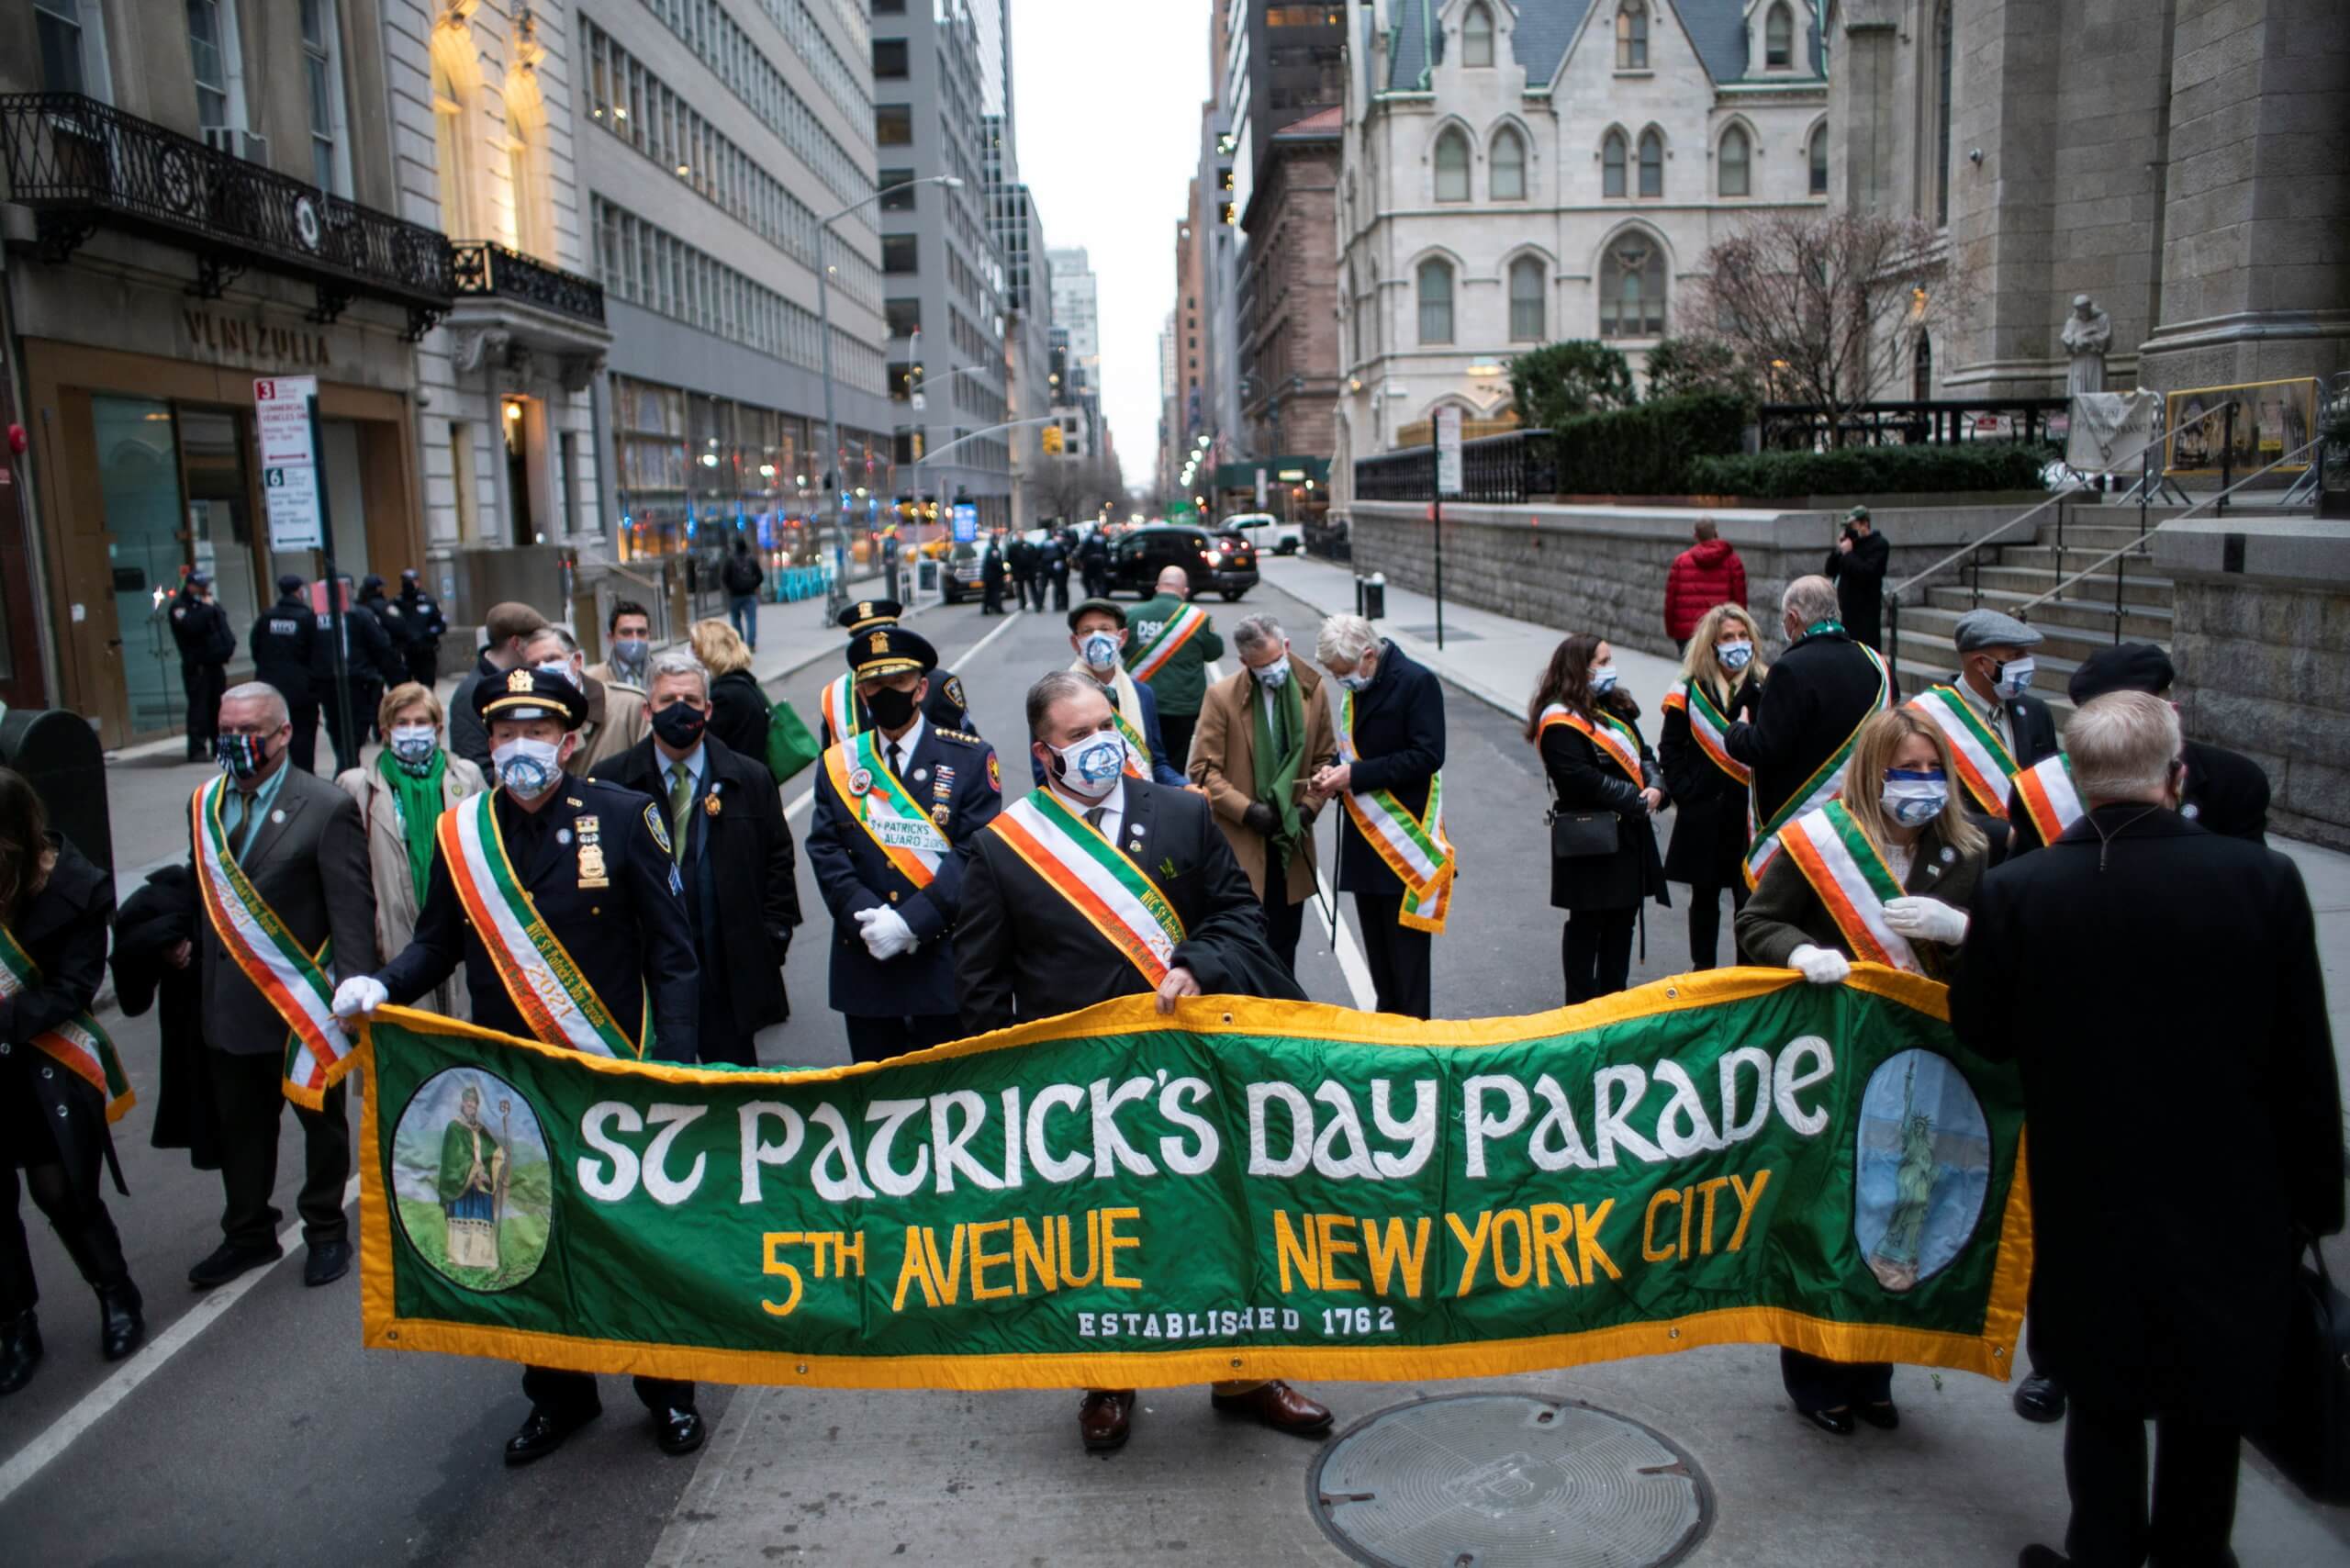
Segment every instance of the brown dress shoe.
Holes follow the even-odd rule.
[[[1084,1449],[1090,1452],[1109,1452],[1122,1448],[1129,1437],[1135,1394],[1133,1390],[1120,1391],[1091,1390],[1087,1392],[1079,1414],[1080,1431]]]
[[[1253,1417],[1276,1431],[1301,1437],[1320,1437],[1328,1431],[1334,1421],[1332,1410],[1276,1379],[1246,1393],[1234,1394],[1212,1394],[1212,1406],[1220,1412]]]

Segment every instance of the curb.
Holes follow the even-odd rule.
[[[1523,702],[1502,694],[1482,682],[1453,671],[1446,655],[1434,652],[1419,640],[1392,628],[1382,633],[1399,645],[1416,661],[1436,673],[1440,678],[1500,712],[1514,718],[1523,718]],[[1265,581],[1325,617],[1344,611],[1332,610],[1298,587],[1267,577]]]

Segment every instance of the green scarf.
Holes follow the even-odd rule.
[[[1276,811],[1281,822],[1279,832],[1269,839],[1268,878],[1287,864],[1291,849],[1302,835],[1302,823],[1294,787],[1304,762],[1304,713],[1295,670],[1274,694],[1287,739],[1286,747],[1276,755],[1267,705],[1252,693],[1250,703],[1254,740],[1255,796]],[[1252,675],[1251,686],[1260,692],[1262,686]]]
[[[437,819],[443,808],[442,785],[446,768],[446,752],[437,747],[421,772],[412,772],[387,748],[378,756],[378,769],[394,792],[404,828],[419,910],[425,899],[434,851]]]

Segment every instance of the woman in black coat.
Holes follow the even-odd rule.
[[[1612,846],[1603,827],[1589,852],[1561,857],[1553,843],[1551,905],[1570,912],[1561,940],[1566,1001],[1570,1004],[1620,991],[1628,982],[1634,928],[1640,905],[1650,896],[1669,903],[1651,818],[1666,804],[1654,760],[1637,727],[1639,705],[1618,689],[1611,646],[1593,634],[1576,633],[1561,641],[1529,705],[1526,738],[1539,748],[1559,816],[1607,812],[1616,817]]]
[[[752,654],[733,629],[722,621],[706,620],[693,623],[690,635],[693,651],[711,673],[708,733],[737,755],[765,766],[770,706],[752,672]]]
[[[1748,891],[1741,864],[1749,845],[1748,793],[1744,765],[1714,756],[1692,730],[1691,703],[1708,706],[1724,729],[1751,708],[1768,670],[1757,655],[1760,642],[1753,619],[1742,606],[1725,602],[1706,612],[1687,643],[1679,685],[1666,700],[1658,752],[1664,783],[1674,803],[1675,823],[1664,861],[1664,878],[1689,885],[1692,898],[1688,919],[1692,969],[1717,967],[1721,891],[1729,890],[1734,913],[1744,906]]]
[[[104,977],[114,899],[111,879],[55,834],[48,832],[42,801],[20,774],[0,767],[0,922],[37,974],[16,976],[0,1005],[0,1394],[14,1393],[28,1383],[44,1353],[35,1310],[39,1290],[19,1212],[19,1176],[99,1300],[102,1355],[110,1362],[129,1355],[145,1338],[141,1304],[99,1186],[100,1163],[113,1161],[106,1093],[43,1047],[39,1037],[88,1014]]]

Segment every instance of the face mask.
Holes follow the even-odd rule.
[[[1373,665],[1366,668],[1359,668],[1355,674],[1336,677],[1341,687],[1350,692],[1360,692],[1368,688],[1375,678],[1377,667]]]
[[[534,667],[541,673],[552,675],[565,681],[576,689],[580,689],[580,680],[566,659],[540,663]]]
[[[236,779],[248,780],[256,776],[268,762],[265,742],[262,737],[240,734],[224,734],[216,737],[216,755],[224,771]]]
[[[708,721],[707,711],[678,700],[652,714],[652,727],[660,740],[677,751],[689,751],[703,735]]]
[[[1114,664],[1119,651],[1117,639],[1110,633],[1098,631],[1084,637],[1080,647],[1080,656],[1090,669],[1108,669]]]
[[[438,738],[432,726],[428,724],[399,724],[392,727],[387,743],[397,760],[412,767],[420,767],[429,762],[438,746]]]
[[[913,691],[883,686],[863,699],[877,725],[885,730],[897,730],[908,723],[915,713],[915,699]]]
[[[1744,670],[1751,661],[1753,653],[1751,642],[1738,642],[1719,645],[1717,650],[1718,659],[1724,667],[1734,672]]]
[[[1945,776],[1940,771],[1887,770],[1882,788],[1879,802],[1888,817],[1902,826],[1919,826],[1940,815],[1949,799]]]
[[[2005,697],[2013,698],[2020,696],[2031,685],[2036,671],[2036,662],[2031,656],[2007,662],[1999,670],[1996,683],[1998,690]]]
[[[1103,799],[1116,784],[1123,772],[1125,757],[1125,742],[1114,730],[1090,734],[1069,747],[1053,747],[1052,769],[1056,778],[1067,788],[1089,799]]]
[[[499,782],[513,795],[533,799],[553,785],[560,775],[560,743],[518,737],[494,748],[492,755]]]
[[[616,667],[641,668],[649,655],[649,641],[643,639],[622,639],[615,642],[613,648],[613,662]]]
[[[1252,673],[1261,687],[1270,691],[1281,690],[1286,684],[1290,676],[1289,661],[1285,656],[1267,666],[1253,667]]]
[[[1591,689],[1595,695],[1605,695],[1617,689],[1620,677],[1617,669],[1611,664],[1591,671],[1590,681]]]

